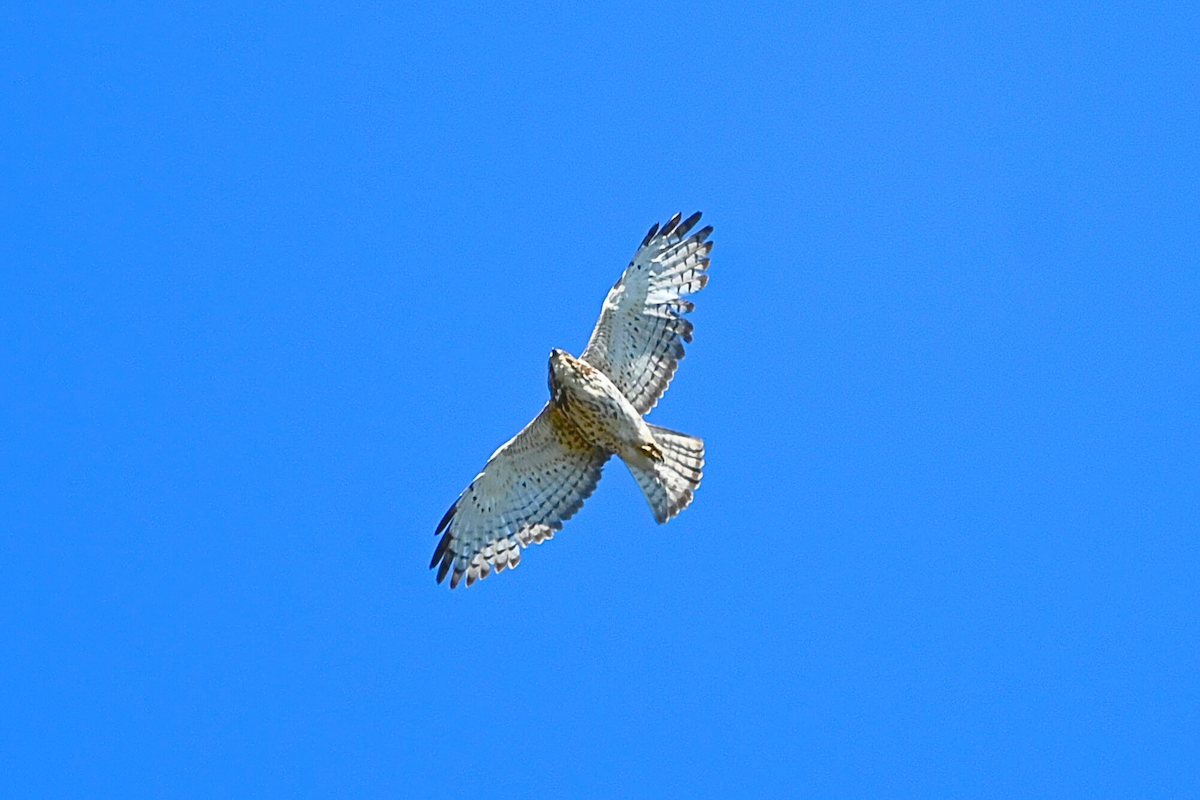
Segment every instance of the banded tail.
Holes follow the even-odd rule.
[[[695,437],[650,424],[649,427],[662,453],[662,460],[649,462],[645,467],[626,462],[631,472],[646,497],[658,523],[664,523],[676,515],[690,504],[695,490],[701,483],[705,449],[703,441]]]

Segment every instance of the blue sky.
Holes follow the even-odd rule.
[[[1,11],[0,248],[0,644],[0,793],[9,796],[423,796],[1176,797],[1200,793],[1200,602],[1198,516],[1200,18],[1186,4],[737,4],[512,6],[152,4],[91,7],[22,4]],[[652,421],[706,438],[709,464],[692,508],[659,528],[625,468],[611,462],[595,496],[552,542],[527,550],[520,569],[450,593],[427,569],[438,519],[491,453],[542,407],[549,349],[582,350],[605,294],[651,223],[700,208],[716,230],[710,286],[695,298],[696,339]]]

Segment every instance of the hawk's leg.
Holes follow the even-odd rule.
[[[639,447],[640,451],[647,456],[654,462],[662,462],[664,459],[663,454],[656,444],[652,443],[648,444],[644,444]]]

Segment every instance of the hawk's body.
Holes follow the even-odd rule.
[[[604,373],[584,361],[576,359],[564,351],[555,349],[550,356],[549,374],[551,405],[561,412],[551,417],[577,429],[584,440],[607,451],[618,455],[627,461],[640,455],[645,455],[655,443],[647,423],[620,391]]]
[[[681,316],[693,307],[684,297],[706,285],[711,226],[686,237],[701,216],[698,212],[682,223],[678,214],[660,230],[653,226],[620,280],[609,293],[592,337],[579,360],[556,348],[550,356],[549,382],[551,397],[545,408],[524,430],[498,450],[446,514],[436,531],[442,536],[430,567],[437,567],[439,583],[453,568],[452,588],[465,576],[468,583],[519,563],[521,547],[550,538],[594,490],[604,464],[614,453],[623,459],[646,496],[658,522],[665,522],[689,504],[700,481],[705,452],[702,440],[647,423],[643,418],[665,391],[684,353],[682,341],[691,341],[692,325]]]

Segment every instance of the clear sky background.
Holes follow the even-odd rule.
[[[1176,797],[1200,794],[1200,462],[1200,268],[1200,12],[1188,3],[925,3],[907,7],[839,3],[537,5],[148,3],[87,8],[18,3],[0,11],[0,410],[0,794],[7,796],[431,796]],[[652,421],[706,438],[709,464],[692,508],[660,528],[623,465],[611,462],[596,494],[553,541],[527,550],[521,568],[451,592],[428,571],[437,521],[490,455],[544,404],[549,349],[582,350],[604,297],[651,223],[700,208],[715,229],[711,283],[696,299],[696,339]]]

